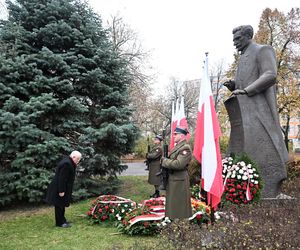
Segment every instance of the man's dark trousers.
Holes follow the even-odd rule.
[[[56,226],[60,226],[65,223],[66,223],[65,212],[65,207],[55,206],[55,214]]]

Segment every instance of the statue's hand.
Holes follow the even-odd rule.
[[[247,94],[246,90],[237,89],[233,91],[232,92],[231,96],[243,95]]]
[[[232,80],[228,80],[230,81],[226,81],[226,82],[222,84],[230,90],[230,91],[234,91],[235,87],[235,82]]]

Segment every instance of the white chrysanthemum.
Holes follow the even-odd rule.
[[[248,163],[247,168],[252,168],[252,166],[253,165],[249,164]]]
[[[249,178],[253,179],[253,175],[249,175]]]
[[[240,179],[242,178],[241,175],[237,175],[237,179],[241,180]]]
[[[253,173],[253,170],[251,169],[248,170],[249,173]]]
[[[256,181],[253,179],[249,180],[253,183]]]
[[[234,169],[239,170],[241,168],[238,166]]]
[[[254,184],[258,184],[258,181],[256,180],[255,179]]]
[[[125,203],[124,207],[128,207],[127,203],[126,205]]]
[[[225,178],[225,175],[222,175],[222,178]]]
[[[232,174],[235,175],[236,173],[235,169],[234,171],[233,169]]]
[[[245,166],[246,166],[245,162],[243,160],[242,162],[241,160],[240,165],[244,167]]]
[[[163,220],[167,223],[171,223],[171,219],[170,221],[169,217],[165,217],[165,220]]]
[[[218,212],[215,212],[214,216],[215,214],[215,219],[218,220],[221,218],[221,217]]]
[[[123,209],[120,211],[123,213],[126,211]]]
[[[253,168],[253,172],[257,171],[255,170],[257,169]]]
[[[233,174],[232,173],[231,178],[235,178],[235,176],[237,175]]]
[[[248,167],[244,166],[241,168],[245,171],[248,169],[246,168]]]
[[[232,165],[232,161],[231,162],[230,160],[229,165]]]
[[[248,176],[247,175],[243,175],[242,178],[242,180],[247,180],[248,178]]]
[[[244,172],[241,168],[238,172],[241,174],[245,173]]]

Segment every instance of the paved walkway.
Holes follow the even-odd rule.
[[[140,162],[135,162],[123,163],[129,166],[128,167],[127,170],[123,171],[121,174],[121,176],[146,176],[148,175],[148,171],[145,170],[146,166],[144,162],[142,161]]]

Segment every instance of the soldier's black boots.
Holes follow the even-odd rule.
[[[158,191],[157,189],[153,195],[151,195],[152,198],[156,198],[160,197],[159,189]]]

